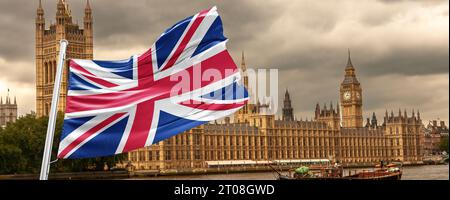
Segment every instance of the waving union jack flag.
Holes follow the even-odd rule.
[[[141,55],[135,55],[126,60],[114,61],[80,60],[76,59],[70,60],[69,75],[69,82],[64,123],[58,154],[58,158],[82,158],[112,155],[126,152],[151,145],[187,130],[212,120],[218,119],[233,113],[242,107],[248,101],[248,94],[245,88],[239,84],[240,74],[225,46],[227,40],[224,36],[221,20],[215,7],[187,18],[174,25],[163,33],[147,52]]]

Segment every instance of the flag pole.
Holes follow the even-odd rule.
[[[46,138],[41,168],[40,176],[40,180],[47,180],[49,174],[51,154],[53,142],[55,126],[57,114],[58,98],[59,98],[60,88],[62,76],[62,72],[65,56],[66,58],[66,49],[69,42],[63,38],[60,42],[60,48],[56,73],[52,98],[51,111],[50,109]]]

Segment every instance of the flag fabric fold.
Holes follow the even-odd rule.
[[[64,123],[58,153],[58,158],[84,158],[106,156],[127,152],[157,143],[185,131],[210,121],[222,118],[235,112],[243,106],[248,100],[248,92],[240,83],[240,74],[226,47],[227,38],[223,35],[222,21],[215,6],[181,21],[165,31],[151,47],[148,51],[140,55],[134,55],[127,59],[115,61],[106,61],[71,59],[69,65],[69,80]]]

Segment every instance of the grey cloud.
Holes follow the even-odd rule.
[[[209,8],[216,4],[211,2],[196,2],[188,4],[182,3],[185,1],[160,1],[152,2],[140,0],[131,3],[120,1],[115,2],[107,1],[108,6],[100,6],[107,2],[101,0],[92,5],[96,8],[94,14],[96,24],[103,24],[95,27],[95,34],[104,36],[96,40],[97,45],[110,46],[108,45],[123,47],[121,46],[146,43],[150,45],[164,30],[168,28],[176,22],[201,10]],[[249,1],[218,1],[217,6],[224,20],[225,28],[225,33],[229,37],[233,37],[236,41],[233,43],[242,42],[252,39],[252,32],[264,31],[265,27],[269,26],[271,22],[271,17],[276,13],[277,9],[269,10],[263,10],[256,7]],[[234,6],[239,3],[238,7]],[[169,12],[174,14],[168,15]]]
[[[164,1],[146,0],[121,1],[117,0],[91,0],[94,17],[94,41],[96,49],[108,52],[139,47],[149,47],[162,32],[176,22],[201,10],[217,5],[224,24],[225,34],[229,39],[228,48],[236,61],[240,61],[240,51],[245,50],[249,67],[280,68],[280,99],[286,87],[290,89],[293,98],[297,116],[311,116],[316,102],[337,102],[339,85],[342,80],[343,72],[347,59],[347,48],[352,49],[352,59],[367,96],[365,103],[366,112],[372,111],[383,112],[385,108],[424,106],[428,113],[437,113],[443,117],[448,117],[448,91],[445,98],[428,98],[427,87],[443,87],[448,90],[448,84],[440,76],[449,74],[448,41],[448,1],[294,1],[281,3],[275,0],[264,1],[256,0],[197,1],[171,0]],[[0,60],[5,60],[0,65],[0,78],[18,86],[34,84],[34,23],[37,1],[21,0],[0,0]],[[75,21],[82,23],[85,0],[66,0],[69,4]],[[47,25],[55,17],[56,0],[43,0]],[[419,17],[444,6],[435,17],[429,20]],[[411,77],[423,77],[417,82],[405,82],[386,79],[386,77],[410,80]],[[417,13],[400,24],[397,18],[410,15],[413,10]],[[436,29],[434,34],[427,32],[427,28],[434,28],[445,25],[447,29]],[[437,17],[445,22],[432,27]],[[445,111],[434,108],[430,104],[446,107]],[[416,87],[416,92],[404,90],[408,87]],[[436,77],[440,77],[439,82],[430,81]]]
[[[425,5],[435,4],[438,3],[444,2],[447,0],[430,0],[426,1],[418,0],[377,0],[377,1],[389,4],[400,3],[410,2],[421,3]]]
[[[29,47],[31,47],[34,45],[34,15],[35,11],[32,7],[28,6],[23,6],[24,1],[0,1],[0,25],[1,29],[0,34],[0,58],[8,60],[14,60],[16,61],[20,59],[24,60],[33,56],[34,49]]]
[[[373,75],[390,74],[397,73],[395,74],[418,75],[449,73],[449,53],[448,48],[435,48],[431,49],[425,47],[421,49],[399,49],[399,51],[388,55],[376,61],[374,61],[367,59],[361,62],[361,65],[364,66],[365,71],[362,73]]]

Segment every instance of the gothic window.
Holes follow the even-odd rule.
[[[145,161],[145,152],[144,151],[140,151],[139,154],[139,160],[141,161]]]
[[[148,152],[148,157],[149,159],[147,160],[152,161],[154,159],[153,154],[153,152],[151,151]]]
[[[57,65],[56,61],[57,60],[53,61],[53,64],[51,68],[50,79],[52,83],[54,82],[56,71],[56,65]]]
[[[200,145],[201,143],[201,139],[200,135],[195,134],[194,137],[195,145]]]
[[[132,152],[131,155],[131,160],[133,161],[137,161],[137,152]]]
[[[44,83],[47,83],[48,81],[47,75],[48,73],[48,64],[46,61],[44,64]]]
[[[172,159],[171,156],[171,151],[170,150],[166,150],[165,155],[165,160],[171,160]]]
[[[196,160],[200,160],[200,150],[195,150],[195,155],[194,156]]]

